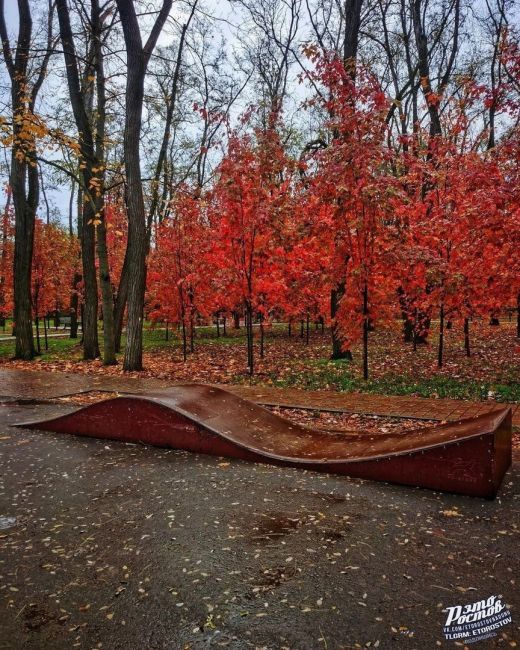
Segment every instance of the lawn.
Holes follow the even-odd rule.
[[[286,324],[275,324],[266,332],[265,358],[260,360],[257,345],[255,374],[251,379],[246,371],[246,350],[245,331],[228,328],[226,337],[218,337],[214,327],[196,328],[195,350],[184,363],[179,333],[171,330],[167,341],[165,329],[153,328],[147,323],[144,339],[144,371],[140,375],[178,381],[193,381],[223,383],[250,383],[316,390],[360,391],[382,394],[464,399],[495,399],[499,401],[520,402],[520,342],[515,336],[514,323],[504,319],[498,327],[493,327],[482,321],[472,323],[472,355],[468,358],[464,353],[462,331],[456,326],[446,332],[446,351],[444,368],[438,369],[436,364],[437,324],[433,323],[429,343],[414,351],[411,345],[403,343],[399,327],[372,332],[370,340],[370,378],[366,383],[362,378],[360,345],[352,346],[354,362],[330,360],[330,332],[312,329],[309,344],[296,333],[289,337]],[[93,373],[118,374],[122,372],[121,364],[105,369],[100,361],[86,362],[82,360],[82,350],[79,341],[66,338],[49,338],[49,348],[32,362],[12,362],[14,347],[13,341],[0,341],[0,363],[8,366]]]

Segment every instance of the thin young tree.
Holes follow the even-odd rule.
[[[362,18],[363,0],[346,0],[340,11],[340,29],[331,33],[329,21],[321,22],[317,19],[317,13],[309,8],[309,16],[315,37],[322,52],[335,50],[337,57],[341,59],[346,70],[353,79],[355,79],[358,51]],[[339,325],[337,320],[341,302],[345,294],[346,288],[344,282],[340,281],[331,288],[330,305],[330,310],[332,325],[332,359],[352,359],[351,351],[345,348]],[[324,7],[320,5],[319,9],[323,12]],[[329,114],[329,119],[333,116]]]

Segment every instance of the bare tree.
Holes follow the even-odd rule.
[[[142,370],[142,342],[143,316],[146,276],[146,258],[148,251],[148,238],[140,160],[140,143],[144,90],[144,82],[149,60],[173,4],[173,0],[164,0],[145,44],[143,45],[136,9],[132,0],[116,0],[125,40],[127,60],[127,76],[125,106],[125,130],[124,153],[127,188],[128,230],[127,261],[128,285],[128,308],[127,341],[123,368],[128,371]]]
[[[152,225],[156,222],[161,220],[166,211],[172,188],[168,166],[168,158],[172,143],[172,131],[175,127],[174,119],[181,91],[181,73],[187,36],[197,8],[198,0],[193,0],[187,17],[180,30],[177,46],[159,50],[156,57],[162,73],[156,73],[154,77],[161,91],[159,98],[155,95],[152,102],[160,106],[160,113],[164,111],[164,116],[158,154],[154,161],[150,181],[150,200],[147,206],[143,200],[145,215],[147,246],[147,254],[149,249]],[[125,310],[129,294],[131,247],[127,247],[115,304],[115,338],[116,352],[120,349],[121,339]],[[156,151],[156,147],[150,146],[151,151]],[[144,81],[143,77],[143,101],[144,99]],[[145,74],[149,71],[147,63]],[[127,191],[127,205],[129,196]],[[141,183],[141,192],[143,188]]]
[[[273,127],[273,121],[279,121],[288,92],[289,73],[294,59],[294,50],[300,22],[302,0],[233,0],[249,16],[248,29],[240,37],[245,58],[256,83],[256,103],[260,106],[263,128]]]
[[[187,31],[195,13],[197,5],[197,0],[195,0],[192,5],[189,15],[185,23],[182,25],[173,72],[171,79],[171,86],[162,87],[166,109],[163,134],[160,148],[154,173],[152,180],[151,195],[151,203],[148,211],[147,226],[149,231],[157,216],[157,214],[160,204],[164,210],[164,198],[160,203],[160,182],[166,162],[171,137],[172,125],[178,96],[180,81],[180,74]]]
[[[66,67],[70,99],[78,132],[81,157],[80,172],[81,185],[84,196],[81,234],[83,274],[85,290],[85,301],[83,319],[83,340],[84,358],[91,359],[99,355],[97,326],[98,303],[95,260],[96,244],[99,264],[99,280],[101,288],[103,311],[103,360],[106,366],[116,363],[115,352],[113,298],[106,242],[106,226],[104,212],[106,96],[103,56],[104,21],[111,12],[110,3],[102,10],[98,0],[92,0],[88,20],[89,27],[87,57],[82,84],[68,7],[66,0],[57,0],[57,8]]]
[[[0,0],[0,34],[4,59],[11,83],[11,103],[13,142],[11,150],[10,183],[15,214],[14,287],[14,316],[16,340],[14,357],[22,359],[31,359],[35,354],[32,329],[31,277],[35,219],[39,201],[39,177],[36,156],[36,139],[34,128],[36,123],[35,108],[37,97],[46,76],[49,60],[53,50],[53,2],[49,0],[47,6],[46,45],[42,56],[36,58],[32,49],[33,21],[29,0],[18,0],[18,33],[15,51],[11,47],[6,24],[4,0]]]
[[[452,0],[449,7],[441,18],[441,23],[437,27],[441,34],[449,20],[453,26],[452,43],[446,58],[444,70],[440,73],[438,87],[434,89],[432,83],[430,69],[430,52],[428,46],[428,38],[426,22],[426,13],[428,4],[427,0],[412,0],[412,14],[418,58],[418,70],[420,77],[420,83],[427,107],[430,120],[430,136],[442,135],[442,129],[440,117],[440,101],[448,85],[454,66],[459,45],[460,13],[460,0]]]
[[[511,3],[506,0],[496,0],[492,2],[485,0],[486,14],[484,21],[484,29],[487,33],[490,41],[491,51],[491,55],[489,63],[489,81],[491,93],[491,100],[489,104],[487,120],[487,124],[489,135],[487,145],[489,150],[495,146],[496,140],[496,117],[498,101],[498,95],[497,90],[502,84],[504,73],[500,52],[509,22],[508,17],[508,11]]]

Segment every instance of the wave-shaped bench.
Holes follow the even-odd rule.
[[[479,497],[494,498],[511,461],[512,453],[512,426],[511,409],[505,408],[472,418],[416,430],[395,433],[341,434],[314,430],[291,422],[254,403],[238,397],[222,389],[206,385],[186,384],[165,390],[122,396],[88,405],[56,418],[17,425],[28,428],[129,442],[135,442],[251,461],[291,466],[361,478],[422,487]]]

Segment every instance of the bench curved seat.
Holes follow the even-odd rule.
[[[18,424],[27,428],[129,442],[135,442],[251,461],[298,467],[338,474],[434,489],[467,495],[494,498],[512,459],[512,426],[511,409],[505,408],[472,418],[416,430],[393,433],[341,434],[319,430],[296,424],[258,405],[217,387],[198,384],[187,384],[160,391],[152,391],[137,395],[126,395],[98,402],[52,419]]]

